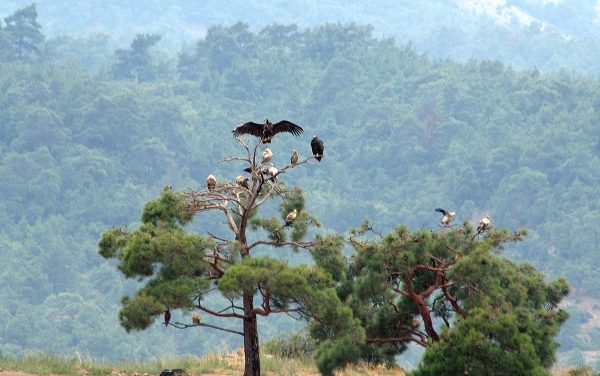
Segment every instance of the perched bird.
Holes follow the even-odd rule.
[[[211,174],[212,175],[208,175],[208,176],[206,179],[207,186],[209,191],[213,191],[216,185],[217,181],[215,177]]]
[[[455,216],[456,212],[452,211],[452,212],[447,211],[441,208],[437,208],[434,210],[443,214],[443,217],[440,223],[443,224],[441,225],[447,227],[451,224],[453,216]]]
[[[236,137],[242,134],[249,134],[260,138],[262,143],[271,143],[272,138],[278,133],[285,132],[289,132],[296,136],[298,136],[303,133],[303,129],[299,126],[287,120],[283,120],[274,124],[267,119],[266,119],[264,124],[249,122],[239,125],[231,131]]]
[[[262,163],[264,164],[269,163],[273,155],[272,151],[268,148],[265,148],[263,151],[263,159]]]
[[[488,214],[480,220],[480,221],[477,228],[477,234],[480,234],[487,230],[490,227],[491,223],[491,216]]]
[[[297,210],[295,207],[292,212],[288,213],[285,219],[285,226],[290,226],[297,216]]]
[[[293,150],[291,156],[291,160],[290,158],[291,165],[295,165],[297,163],[298,159],[298,155],[296,150]]]
[[[413,329],[417,329],[420,325],[420,321],[418,319],[414,318],[412,321],[412,325]]]
[[[197,313],[193,313],[192,316],[192,321],[194,325],[200,325],[200,315]]]
[[[247,189],[249,189],[249,185],[248,184],[249,178],[245,176],[241,175],[240,175],[236,177],[236,183],[241,186]]]
[[[271,181],[273,181],[273,183],[276,179],[276,175],[278,174],[278,170],[277,168],[273,166],[269,166],[268,170],[267,168],[267,172],[271,177]]]
[[[171,314],[169,310],[167,308],[164,313],[164,322],[165,326],[168,326],[169,323],[171,318]]]
[[[311,143],[311,147],[313,155],[320,162],[323,155],[324,149],[324,145],[322,141],[316,135],[312,138]]]

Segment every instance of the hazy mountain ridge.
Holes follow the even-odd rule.
[[[40,19],[49,38],[65,34],[76,38],[93,33],[105,33],[110,35],[116,45],[124,46],[139,32],[157,33],[164,37],[159,48],[177,51],[182,45],[204,36],[211,26],[232,24],[239,21],[249,24],[254,31],[272,24],[295,24],[302,28],[313,27],[325,23],[353,23],[374,25],[374,36],[395,38],[400,43],[412,43],[416,50],[435,58],[450,58],[462,61],[472,59],[497,59],[518,67],[536,67],[545,71],[555,71],[561,68],[595,74],[600,72],[594,63],[598,58],[596,48],[600,35],[597,3],[580,0],[546,1],[540,0],[495,1],[465,0],[424,1],[420,2],[380,0],[366,3],[349,3],[335,0],[324,2],[308,0],[291,4],[274,1],[258,2],[233,1],[225,5],[218,1],[168,1],[129,2],[125,5],[118,1],[57,2],[48,0],[37,1]],[[7,15],[31,2],[20,0],[8,0],[0,4],[0,15]]]

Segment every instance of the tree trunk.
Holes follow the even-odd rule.
[[[257,323],[257,319],[256,315],[252,313],[253,307],[253,297],[252,292],[244,292],[243,298],[244,310],[245,315],[251,317],[243,320],[245,364],[244,376],[256,376],[260,375],[259,341],[258,338]]]

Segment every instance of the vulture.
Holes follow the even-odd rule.
[[[165,326],[168,326],[169,323],[171,318],[171,314],[169,310],[167,308],[164,313],[164,322]]]
[[[455,216],[456,212],[452,211],[452,212],[447,211],[441,208],[437,208],[434,210],[443,214],[443,217],[440,223],[441,223],[442,226],[447,227],[451,224],[453,216]]]
[[[323,155],[324,149],[324,145],[322,141],[316,135],[312,138],[311,143],[311,147],[313,155],[320,162]]]
[[[266,171],[271,177],[271,181],[275,182],[276,176],[278,172],[278,170],[276,167],[272,166],[270,166]]]
[[[490,227],[491,223],[491,217],[489,214],[487,215],[481,219],[477,227],[477,234],[480,234],[487,230]]]
[[[297,163],[298,159],[298,155],[296,150],[293,150],[292,152],[290,161],[292,166],[293,166]]]
[[[266,118],[265,123],[261,124],[252,122],[248,122],[237,126],[232,131],[232,132],[236,138],[242,134],[249,134],[260,138],[260,139],[263,144],[270,143],[272,139],[277,133],[288,132],[296,136],[298,136],[303,133],[303,129],[299,126],[287,120],[283,120],[274,124],[267,119]]]
[[[290,226],[297,216],[297,210],[295,207],[292,212],[288,213],[285,219],[285,226]]]
[[[236,183],[240,186],[245,187],[243,188],[249,189],[249,185],[248,184],[249,178],[245,176],[241,175],[240,175],[236,177]]]
[[[269,163],[273,155],[272,151],[268,148],[267,148],[263,150],[263,159],[262,163],[264,164]]]
[[[200,325],[200,315],[197,313],[193,313],[192,316],[192,321],[194,325]]]
[[[207,186],[209,191],[213,191],[216,185],[217,181],[215,177],[211,174],[206,179]]]

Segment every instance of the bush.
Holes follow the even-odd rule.
[[[316,347],[316,342],[305,332],[299,332],[292,335],[282,335],[271,339],[265,342],[264,347],[265,352],[272,355],[285,358],[298,358],[312,355]]]

